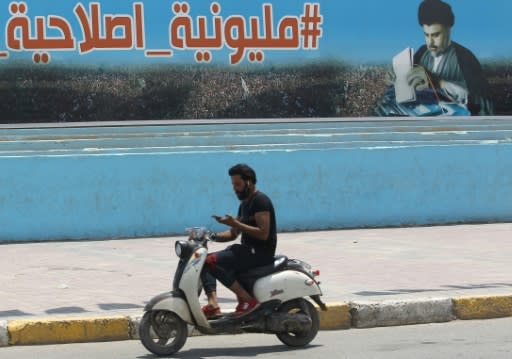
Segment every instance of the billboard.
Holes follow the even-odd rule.
[[[507,115],[512,114],[512,96],[510,89],[512,44],[507,38],[512,29],[508,16],[512,10],[512,3],[504,0],[482,2],[458,0],[396,0],[391,3],[377,0],[343,1],[256,0],[122,1],[33,0],[17,1],[0,0],[0,27],[4,33],[0,41],[0,123],[192,119],[346,117],[432,116]]]

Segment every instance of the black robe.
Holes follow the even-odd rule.
[[[414,63],[423,67],[427,70],[434,79],[434,83],[438,83],[440,79],[457,84],[468,91],[468,108],[473,115],[494,115],[494,106],[489,96],[489,86],[484,74],[480,63],[471,51],[453,41],[443,56],[443,57],[436,71],[433,71],[434,65],[434,58],[428,50],[426,45],[421,46],[414,56]]]

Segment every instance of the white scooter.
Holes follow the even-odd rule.
[[[174,278],[172,291],[156,296],[146,305],[139,329],[142,344],[151,352],[160,356],[169,356],[179,351],[185,343],[188,336],[188,324],[193,326],[203,334],[263,333],[276,334],[280,341],[289,346],[298,347],[307,345],[314,339],[319,329],[319,315],[314,305],[303,297],[310,297],[323,311],[328,310],[320,298],[322,294],[317,277],[320,271],[313,271],[307,263],[282,256],[276,256],[274,264],[253,269],[240,275],[237,279],[260,302],[260,306],[252,312],[241,316],[226,314],[214,320],[208,320],[201,309],[199,295],[202,289],[200,275],[208,253],[207,242],[211,240],[211,232],[203,228],[194,228],[189,230],[189,241],[179,240],[175,242],[175,251],[180,260]]]

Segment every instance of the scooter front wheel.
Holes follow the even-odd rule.
[[[169,356],[179,351],[185,343],[188,336],[188,329],[187,325],[179,316],[172,312],[166,311],[147,311],[144,315],[140,323],[139,331],[140,339],[145,348],[151,352],[159,356]]]
[[[298,313],[307,315],[311,320],[311,326],[308,331],[302,332],[286,332],[275,334],[281,342],[292,347],[300,347],[309,344],[317,335],[319,328],[319,316],[315,307],[307,300],[300,298],[283,303],[278,310],[281,312],[293,314],[294,313],[298,314]]]

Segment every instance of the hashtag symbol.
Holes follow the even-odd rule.
[[[301,18],[302,26],[301,34],[303,41],[303,49],[318,49],[318,39],[322,37],[322,31],[321,26],[323,22],[323,18],[320,14],[320,4],[318,3],[312,4],[307,2],[304,6],[304,13]]]

